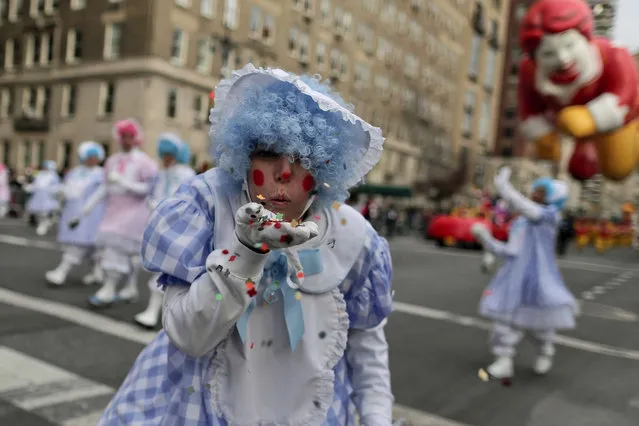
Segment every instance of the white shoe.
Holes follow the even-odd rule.
[[[155,328],[159,320],[162,307],[163,295],[162,293],[156,291],[152,291],[150,295],[149,303],[145,311],[136,315],[134,318],[134,322],[141,326],[145,328]]]
[[[481,271],[486,274],[492,274],[494,271],[497,260],[494,254],[493,254],[489,252],[485,252],[482,258],[481,265]]]
[[[139,298],[139,292],[136,284],[135,286],[131,285],[127,285],[122,289],[120,290],[116,296],[116,300],[119,302],[124,302],[131,303],[136,302]]]
[[[46,225],[41,225],[43,224],[37,226],[36,233],[38,236],[44,236],[47,232],[48,230]]]
[[[155,328],[159,320],[159,313],[153,310],[148,309],[143,312],[136,315],[134,318],[135,323],[145,328]]]
[[[513,359],[510,357],[498,357],[486,370],[493,378],[498,379],[511,378],[514,374],[514,368]]]
[[[548,373],[551,369],[553,365],[553,357],[546,355],[539,355],[536,359],[533,366],[533,370],[536,374],[540,375],[544,375]]]
[[[65,271],[60,268],[58,268],[51,271],[46,272],[45,277],[47,281],[51,284],[58,286],[59,286],[63,285],[66,280],[67,274]]]
[[[95,295],[89,297],[89,302],[92,306],[97,307],[106,307],[110,305],[116,301],[116,293],[117,281],[113,280],[107,280],[102,286],[96,293]]]

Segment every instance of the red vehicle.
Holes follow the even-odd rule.
[[[473,217],[460,217],[445,215],[439,215],[432,219],[428,227],[426,238],[434,240],[439,246],[473,248],[480,248],[480,245],[471,232],[472,225],[476,223],[480,223],[486,226],[492,233],[495,238],[501,241],[506,241],[508,238],[509,223],[499,226],[494,224],[489,220],[485,218]]]

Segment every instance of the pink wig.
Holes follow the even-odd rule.
[[[143,141],[143,135],[142,130],[140,124],[136,120],[132,119],[127,119],[116,122],[114,127],[113,134],[114,139],[118,141],[118,143],[122,144],[122,135],[127,134],[133,135],[136,146],[142,145]]]

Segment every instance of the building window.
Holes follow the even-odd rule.
[[[489,139],[490,124],[492,105],[491,99],[488,95],[483,102],[481,115],[480,122],[479,136],[481,141],[488,141]]]
[[[465,95],[464,112],[463,120],[462,125],[462,133],[464,136],[468,136],[472,135],[473,121],[473,117],[476,99],[476,95],[472,90],[468,90]]]
[[[37,145],[37,157],[38,165],[42,165],[43,164],[45,160],[46,149],[45,141],[39,141]]]
[[[237,19],[239,11],[239,6],[237,0],[225,0],[225,5],[224,12],[223,23],[226,28],[232,29],[236,29],[237,25]]]
[[[320,14],[321,22],[324,24],[328,24],[330,21],[331,4],[331,0],[321,0],[320,7]]]
[[[109,115],[114,112],[115,100],[115,83],[111,82],[106,82],[101,84],[100,88],[99,101],[99,109],[98,114],[101,116]]]
[[[201,73],[208,74],[211,72],[211,41],[209,37],[205,37],[198,40],[197,49],[196,61],[196,65],[197,71]]]
[[[66,118],[67,117],[74,117],[76,110],[77,86],[69,84],[62,87],[62,97],[61,116]]]
[[[205,17],[210,18],[214,16],[215,5],[214,0],[200,0],[200,14]]]
[[[508,119],[514,119],[517,117],[517,113],[516,109],[512,107],[509,107],[505,109],[505,117]]]
[[[513,138],[515,133],[514,128],[512,127],[506,127],[503,132],[504,138],[509,139]]]
[[[489,47],[487,51],[486,64],[484,76],[484,88],[491,90],[494,88],[495,78],[495,71],[496,67],[497,53],[496,49]]]
[[[471,44],[471,55],[469,64],[468,75],[471,79],[476,79],[479,71],[479,64],[481,53],[482,37],[478,34],[474,32]]]
[[[23,143],[23,164],[25,168],[30,167],[32,167],[32,162],[31,141],[27,140],[26,139]]]
[[[288,46],[289,54],[293,56],[297,55],[298,53],[298,32],[296,28],[291,28],[289,31]]]
[[[53,58],[53,43],[54,39],[52,33],[45,33],[42,35],[41,46],[41,51],[40,56],[38,59],[40,64],[44,66],[50,64]]]
[[[316,66],[321,69],[323,69],[325,65],[326,46],[322,43],[321,42],[316,45]]]
[[[67,34],[66,55],[66,62],[71,63],[76,61],[82,58],[82,32],[75,29],[70,29]]]
[[[73,155],[73,142],[69,140],[65,140],[62,145],[63,146],[61,164],[62,162],[62,170],[66,170],[70,168]]]
[[[11,167],[10,162],[11,146],[11,142],[8,140],[4,140],[3,145],[3,154],[2,159],[3,163],[9,167]]]
[[[11,89],[5,88],[0,91],[0,118],[6,118],[12,115],[13,105],[12,93]]]
[[[105,28],[105,33],[103,53],[105,59],[117,59],[120,57],[121,49],[121,43],[123,24],[121,23],[114,23],[110,24],[107,24]]]
[[[177,89],[173,88],[171,88],[168,93],[167,102],[167,112],[166,110],[167,117],[172,118],[176,118],[177,112]]]
[[[189,8],[190,6],[190,0],[175,0],[176,5],[177,5],[184,8]]]
[[[179,28],[175,28],[173,32],[171,48],[171,58],[172,62],[176,65],[182,65],[186,62],[187,52],[187,41],[188,37],[186,33],[183,29]]]
[[[309,58],[309,38],[308,34],[303,34],[300,36],[299,43],[299,56],[301,61],[303,62],[307,62]]]

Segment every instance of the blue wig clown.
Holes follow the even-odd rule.
[[[552,179],[548,177],[543,177],[534,181],[532,187],[533,191],[543,187],[544,191],[544,202],[548,205],[554,205],[558,210],[562,210],[568,200],[568,187],[566,183],[561,181]]]
[[[105,157],[105,151],[102,145],[96,142],[92,141],[82,142],[78,148],[78,156],[81,162],[86,162],[90,158],[96,158],[100,162],[104,161]]]
[[[157,148],[158,156],[162,158],[162,157],[169,156],[173,158],[179,162],[180,154],[185,144],[180,137],[173,133],[167,133],[163,133],[158,137]]]
[[[216,103],[210,114],[211,124],[212,155],[218,167],[225,170],[238,182],[245,182],[250,165],[251,154],[258,148],[289,156],[300,161],[301,165],[312,173],[317,183],[314,197],[323,205],[347,199],[349,189],[359,183],[380,159],[384,140],[380,129],[372,126],[354,114],[350,106],[317,77],[301,77],[276,69],[259,70],[249,65],[216,87]]]

